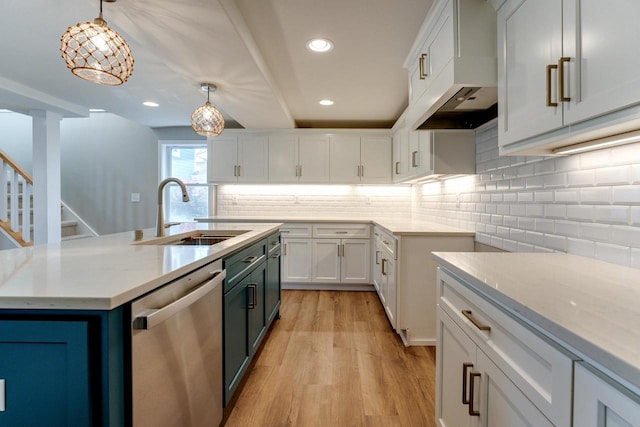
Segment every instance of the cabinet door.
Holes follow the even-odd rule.
[[[640,56],[637,52],[640,38],[640,27],[637,22],[640,15],[640,1],[628,0],[613,4],[599,0],[564,0],[563,5],[563,56],[570,58],[569,62],[564,64],[566,78],[565,85],[569,85],[564,94],[572,99],[565,104],[564,123],[570,124],[640,102]]]
[[[388,318],[393,328],[395,329],[397,324],[397,293],[396,270],[395,265],[396,261],[387,257],[388,258],[384,258],[383,275],[385,284],[383,288],[385,293],[385,310]]]
[[[499,127],[499,142],[501,146],[561,127],[563,122],[562,111],[562,103],[558,103],[557,84],[557,69],[547,69],[547,65],[556,67],[562,55],[562,2],[554,0],[513,0],[505,4],[498,12],[498,51],[503,53],[498,63]],[[551,87],[550,101],[557,102],[559,106],[553,107],[547,106],[547,83]]]
[[[553,425],[533,404],[507,377],[483,351],[477,349],[477,367],[471,371],[480,373],[480,376],[468,381],[474,381],[473,387],[476,394],[472,410],[480,414],[481,426],[538,427],[553,427]],[[585,424],[577,424],[581,427]],[[567,406],[572,403],[566,402]]]
[[[275,251],[274,253],[270,253],[267,262],[267,277],[265,293],[265,306],[267,318],[267,326],[271,323],[278,313],[281,299],[281,289],[280,285],[281,279],[281,275],[280,260],[281,256],[279,251]]]
[[[640,396],[634,395],[608,379],[602,374],[597,375],[588,369],[580,363],[575,363],[573,406],[573,425],[583,427],[640,427]]]
[[[431,75],[429,65],[429,58],[428,43],[426,40],[414,56],[414,63],[409,68],[409,78],[410,86],[409,95],[410,93],[409,103],[412,104],[422,95],[431,79]]]
[[[311,282],[312,272],[312,239],[305,239],[287,238],[282,240],[283,247],[282,262],[282,282],[304,283]]]
[[[250,274],[242,280],[232,289],[224,295],[224,383],[225,387],[224,394],[224,400],[226,406],[232,397],[248,366],[250,354],[250,346],[248,336],[248,296],[247,285],[251,280]]]
[[[268,176],[270,182],[298,182],[298,177],[297,171],[298,169],[298,137],[291,135],[279,135],[277,136],[269,136],[268,141]]]
[[[329,166],[330,149],[329,144],[329,137],[325,135],[305,135],[299,137],[298,156],[300,168],[299,173],[299,182],[329,182],[330,175]]]
[[[392,170],[394,182],[400,181],[407,177],[408,171],[408,164],[409,136],[407,128],[403,128],[394,133],[393,140],[393,168]]]
[[[5,382],[0,387],[3,396],[4,410],[0,411],[0,426],[20,426],[61,425],[85,426],[99,424],[99,419],[92,420],[91,402],[98,398],[90,388],[90,380],[93,376],[89,371],[89,330],[87,322],[73,321],[21,321],[3,320],[0,324],[0,378]]]
[[[341,245],[340,274],[341,282],[346,283],[370,283],[371,257],[371,247],[369,239],[342,239],[339,244]]]
[[[341,239],[313,239],[313,241],[312,281],[324,283],[340,282],[340,263],[339,250]]]
[[[353,183],[358,183],[361,179],[361,138],[357,135],[332,135],[330,138],[330,182]]]
[[[269,151],[268,137],[264,135],[242,135],[238,137],[238,163],[237,178],[239,182],[264,182],[268,181],[268,149]]]
[[[391,138],[383,136],[363,136],[361,144],[361,181],[364,183],[391,183]]]
[[[436,419],[440,426],[450,426],[461,427],[474,425],[478,421],[470,419],[468,407],[469,393],[469,372],[475,368],[476,354],[476,346],[473,342],[450,318],[442,309],[438,307],[437,326],[436,365]]]
[[[248,335],[250,346],[250,358],[254,355],[262,340],[266,331],[265,287],[267,279],[266,276],[266,263],[264,262],[254,270],[250,275],[250,280],[247,284],[248,300]]]
[[[412,175],[415,174],[425,174],[433,172],[431,157],[432,153],[431,152],[432,131],[415,131],[410,132],[409,141],[409,166]]]
[[[380,243],[376,243],[373,254],[373,259],[372,263],[373,271],[373,280],[374,286],[380,297],[382,298],[381,291],[381,283],[383,282],[384,278],[382,274],[382,266],[383,250],[380,245]]]
[[[237,152],[237,137],[233,136],[221,136],[208,140],[209,153],[208,157],[209,161],[208,181],[216,183],[223,182],[237,182],[237,167],[238,163]]]

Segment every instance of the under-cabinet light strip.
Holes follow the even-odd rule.
[[[628,133],[620,134],[585,142],[558,148],[553,150],[553,154],[575,154],[609,147],[640,142],[640,130],[636,130]]]

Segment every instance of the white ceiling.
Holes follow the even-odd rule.
[[[59,111],[66,117],[87,115],[89,108],[102,108],[150,127],[189,126],[191,112],[207,98],[198,88],[201,82],[214,82],[219,88],[211,97],[211,102],[223,111],[227,120],[249,129],[307,127],[391,127],[407,105],[407,73],[402,65],[432,2],[427,0],[120,0],[116,3],[104,3],[104,19],[130,43],[135,60],[133,75],[124,85],[115,87],[97,85],[75,77],[67,69],[59,53],[60,37],[68,26],[94,19],[98,14],[99,0],[3,0],[0,23],[0,107],[26,113],[29,109],[48,108]],[[329,38],[336,44],[333,51],[322,55],[310,53],[305,46],[307,40],[319,36]],[[317,102],[325,97],[336,101],[332,107],[322,107]],[[159,108],[144,107],[141,103],[147,99],[159,103]]]

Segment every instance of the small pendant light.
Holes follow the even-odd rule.
[[[77,76],[95,83],[110,85],[119,85],[125,82],[131,75],[133,71],[134,60],[129,47],[125,40],[117,33],[109,27],[103,18],[102,9],[102,0],[100,0],[100,14],[93,22],[79,23],[69,28],[61,37],[61,55],[70,71]],[[112,3],[116,0],[106,0]]]
[[[193,113],[191,117],[191,122],[193,130],[198,134],[207,137],[220,135],[224,128],[225,123],[224,118],[218,109],[211,105],[209,99],[210,92],[217,89],[216,85],[208,83],[201,83],[201,89],[207,91],[207,100],[206,104],[197,108]]]

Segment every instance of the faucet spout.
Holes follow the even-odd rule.
[[[163,208],[163,192],[164,188],[168,183],[173,182],[179,185],[181,189],[182,193],[182,199],[184,203],[190,201],[185,184],[179,179],[174,177],[171,177],[164,180],[159,184],[158,191],[158,206],[157,210],[156,231],[156,237],[161,237],[165,235],[164,213]]]

